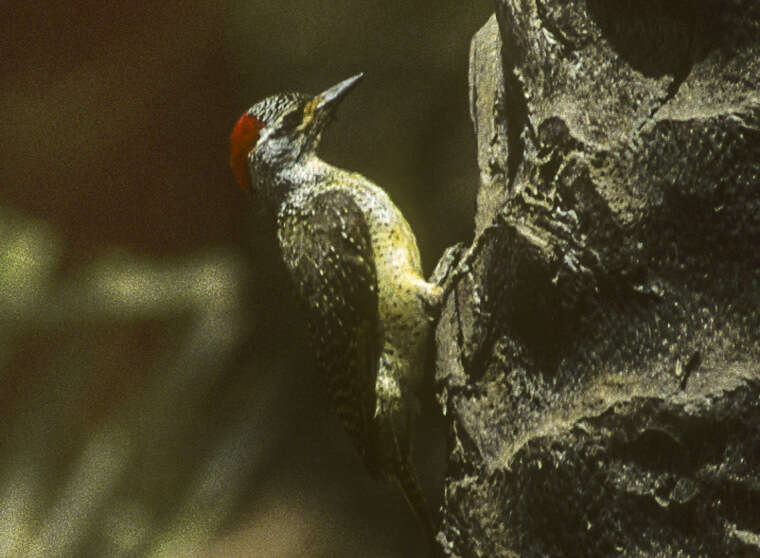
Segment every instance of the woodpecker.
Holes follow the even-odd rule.
[[[423,378],[426,349],[442,294],[441,285],[423,279],[418,246],[410,226],[386,192],[362,175],[338,168],[320,159],[316,152],[323,132],[334,115],[337,106],[364,76],[359,73],[316,95],[290,92],[273,95],[255,104],[239,118],[231,134],[230,164],[237,180],[274,219],[281,255],[306,313],[317,364],[326,381],[330,402],[372,476],[396,482],[432,541],[435,529],[410,457],[410,429],[419,405],[415,393]]]

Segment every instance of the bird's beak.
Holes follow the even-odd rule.
[[[364,73],[360,73],[342,81],[326,90],[317,96],[319,100],[316,108],[321,111],[323,109],[335,107],[345,95],[347,93],[364,77]]]

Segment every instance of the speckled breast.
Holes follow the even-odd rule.
[[[409,381],[413,384],[418,382],[422,373],[420,366],[423,345],[430,331],[430,324],[421,290],[423,282],[419,251],[415,237],[407,221],[385,192],[359,175],[351,174],[352,195],[357,204],[367,217],[370,230],[378,280],[379,312],[384,331],[384,352],[400,366]],[[408,370],[409,366],[420,369]]]

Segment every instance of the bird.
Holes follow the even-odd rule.
[[[326,383],[330,404],[372,476],[397,483],[431,542],[436,529],[411,458],[411,429],[419,407],[417,392],[423,382],[428,345],[443,293],[441,285],[423,277],[417,240],[408,222],[384,190],[363,175],[334,166],[317,156],[322,134],[335,115],[336,108],[364,77],[359,73],[315,95],[296,92],[277,93],[254,104],[235,122],[230,139],[230,165],[237,181],[274,222],[279,251],[304,311],[317,367]]]

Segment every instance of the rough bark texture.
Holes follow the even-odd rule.
[[[753,0],[707,1],[499,0],[495,16],[474,37],[471,54],[471,107],[481,173],[471,274],[460,279],[445,304],[437,330],[439,395],[450,422],[450,455],[439,541],[448,557],[533,556],[760,556],[760,5]]]

